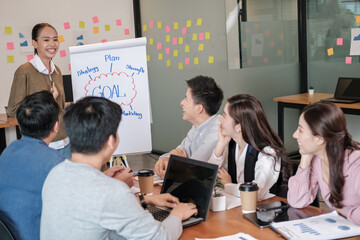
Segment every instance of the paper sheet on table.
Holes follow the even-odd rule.
[[[224,189],[220,189],[219,192],[226,196],[226,209],[228,210],[236,207],[241,206],[241,201],[240,197],[235,196],[228,193],[226,193]]]
[[[257,239],[252,237],[251,235],[243,233],[238,233],[234,235],[232,235],[216,238],[195,238],[195,240],[240,240],[238,239],[243,240],[257,240]]]

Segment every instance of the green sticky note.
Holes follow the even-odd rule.
[[[5,31],[6,34],[11,34],[12,32],[12,28],[9,26],[5,26],[4,30],[5,28]]]
[[[110,31],[110,25],[105,25],[105,31]]]
[[[83,21],[79,21],[79,28],[85,28],[85,22]]]
[[[7,57],[7,62],[10,63],[14,63],[15,59],[14,61],[14,56],[12,55],[8,56]]]

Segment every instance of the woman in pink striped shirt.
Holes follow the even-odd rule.
[[[360,225],[360,144],[352,139],[351,135],[347,132],[345,117],[341,109],[333,103],[327,102],[319,102],[306,106],[300,117],[298,127],[293,136],[297,140],[301,157],[299,167],[295,175],[289,179],[289,184],[288,201],[291,206],[298,208],[303,208],[310,204],[315,198],[319,188],[320,188],[323,198],[328,206],[355,224]]]

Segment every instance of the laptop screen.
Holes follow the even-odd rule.
[[[360,100],[360,78],[339,78],[334,96],[334,98],[340,99],[359,100]]]
[[[206,219],[212,194],[218,170],[218,165],[208,163],[181,157],[179,156],[171,155],[161,191],[161,193],[169,193],[179,198],[180,202],[191,202],[197,205],[198,212],[198,216],[203,218],[204,222]]]

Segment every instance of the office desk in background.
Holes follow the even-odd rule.
[[[18,123],[15,117],[7,117],[7,114],[0,114],[0,155],[4,149],[5,149],[7,145],[6,140],[6,128],[8,128],[14,126],[18,126]],[[17,127],[17,132],[18,134],[19,130]],[[19,135],[17,134],[18,135],[17,138],[19,138]]]
[[[292,108],[301,110],[307,105],[316,102],[320,101],[320,100],[333,97],[333,94],[319,93],[315,93],[311,95],[307,93],[302,93],[304,94],[299,94],[280,97],[273,98],[273,100],[278,103],[278,134],[281,139],[284,140],[284,108]],[[334,103],[342,109],[345,114],[360,115],[360,103],[347,104],[341,103]]]

